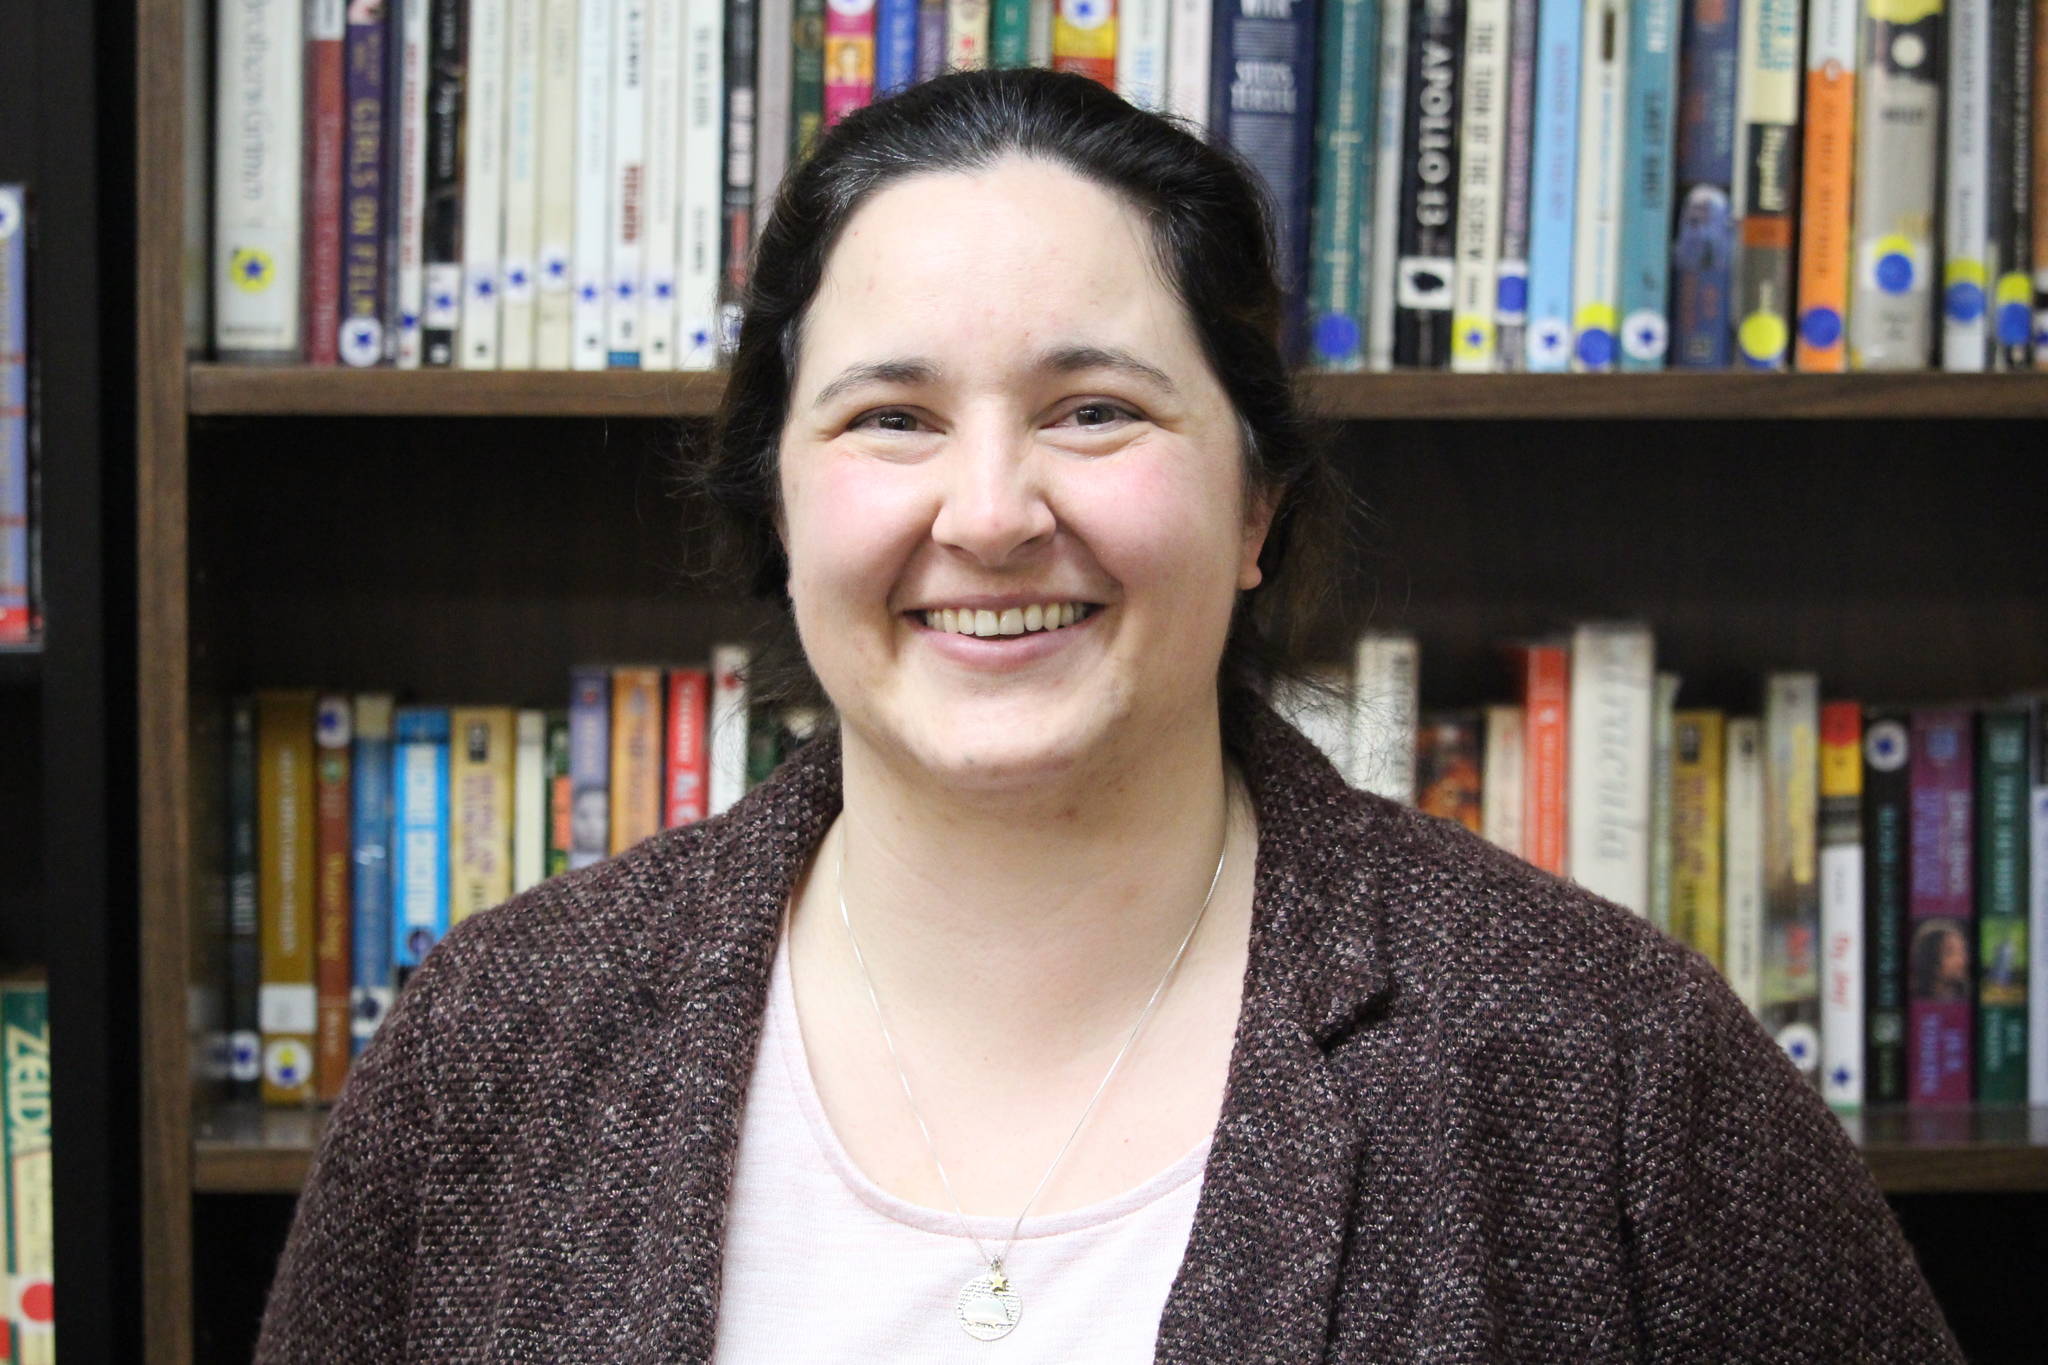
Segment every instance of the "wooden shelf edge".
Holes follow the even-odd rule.
[[[1304,391],[1312,412],[1329,420],[1745,419],[1750,420],[2048,418],[2048,372],[1983,375],[1911,372],[1830,375],[1676,371],[1645,374],[1558,375],[1538,374],[1473,375],[1427,372],[1304,375]],[[697,418],[714,413],[725,379],[720,373],[311,369],[203,364],[188,367],[188,412],[200,416],[568,417]]]

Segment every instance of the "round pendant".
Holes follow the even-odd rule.
[[[1006,1278],[998,1282],[992,1275],[984,1273],[967,1282],[960,1294],[956,1310],[964,1331],[976,1340],[991,1341],[1003,1337],[1015,1328],[1021,1316],[1021,1301]]]

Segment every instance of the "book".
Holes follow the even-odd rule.
[[[509,707],[456,707],[449,711],[450,741],[448,847],[449,923],[450,927],[510,897],[512,888],[511,851],[513,802],[514,714]]]
[[[1581,7],[1576,0],[1539,0],[1531,180],[1531,208],[1525,364],[1529,372],[1559,373],[1570,368],[1573,243],[1578,173],[1581,42]]]
[[[1850,368],[1860,370],[1924,369],[1933,358],[1935,221],[1942,140],[1940,57],[1944,21],[1938,4],[1923,12],[1894,12],[1866,6],[1861,19],[1862,74],[1859,84],[1852,222],[1854,269],[1849,317]]]
[[[424,358],[425,269],[424,211],[427,188],[428,102],[431,0],[402,0],[392,30],[394,108],[390,119],[391,173],[394,201],[391,241],[392,300],[387,311],[392,321],[389,355],[399,368],[420,369]]]
[[[1052,69],[1085,75],[1108,87],[1115,88],[1119,0],[1056,0],[1052,30]],[[963,0],[949,0],[949,64],[957,66],[977,61],[980,54],[972,30],[963,30],[957,20]],[[986,14],[979,0],[966,0],[971,12]],[[1280,0],[1276,16],[1298,0]],[[1220,0],[1227,8],[1239,0]]]
[[[2028,1103],[2035,1105],[2048,1103],[2048,696],[2036,696],[2029,701],[2028,765],[2029,769],[2029,866],[2028,1077]],[[2037,43],[2043,40],[2042,26],[2036,26]]]
[[[1865,977],[1867,1049],[1865,1070],[1867,1102],[1902,1103],[1907,1099],[1906,1035],[1907,1017],[1906,935],[1909,897],[1911,734],[1909,713],[1902,709],[1872,707],[1865,711],[1863,749],[1863,826],[1866,965]]]
[[[1166,112],[1193,123],[1198,130],[1206,128],[1212,105],[1210,88],[1213,23],[1212,0],[1169,0],[1170,8],[1166,94]]]
[[[1366,367],[1377,372],[1391,369],[1394,363],[1394,319],[1404,159],[1403,140],[1407,109],[1407,52],[1410,0],[1380,0],[1379,44],[1377,58],[1379,74],[1374,121],[1370,229],[1361,270],[1366,282]]]
[[[469,0],[464,80],[463,145],[460,191],[462,214],[462,269],[464,291],[457,333],[459,364],[468,369],[496,369],[499,364],[499,331],[503,232],[508,0]]]
[[[572,793],[571,836],[567,866],[575,870],[601,861],[609,852],[610,811],[611,693],[609,670],[599,667],[582,667],[572,671],[568,720]]]
[[[610,169],[606,195],[608,240],[606,273],[605,338],[607,367],[637,368],[641,365],[643,309],[642,296],[646,283],[644,230],[649,212],[646,201],[647,99],[651,68],[651,16],[648,0],[617,0],[613,15],[609,129]],[[682,0],[664,0],[671,6]]]
[[[303,0],[252,0],[221,9],[215,31],[214,188],[212,292],[213,346],[218,359],[243,363],[297,362],[301,355],[302,139],[304,79]]]
[[[1401,158],[1401,187],[1396,248],[1393,363],[1404,368],[1441,369],[1449,365],[1454,280],[1456,194],[1459,181],[1459,75],[1462,64],[1462,10],[1450,0],[1410,0],[1407,51],[1407,82]]]
[[[1482,763],[1482,834],[1499,848],[1517,856],[1524,856],[1524,730],[1522,708],[1516,705],[1494,705],[1486,708],[1483,717],[1485,744]]]
[[[745,645],[714,645],[710,661],[711,687],[708,721],[710,815],[723,814],[745,794],[748,733],[748,703],[746,673],[750,663],[750,651]]]
[[[301,353],[307,365],[330,367],[339,363],[344,178],[343,150],[349,136],[345,54],[348,19],[346,0],[309,0],[304,7],[304,110],[302,126],[302,261],[300,275],[304,329]]]
[[[393,836],[393,697],[387,693],[360,693],[354,698],[352,722],[351,784],[352,902],[352,965],[349,1007],[351,1056],[360,1056],[393,1004],[394,936],[391,843]]]
[[[1991,27],[1998,40],[1993,43],[1990,79],[1990,121],[1987,268],[1991,296],[1987,324],[1990,335],[1990,369],[2001,372],[2024,371],[2032,366],[2031,193],[2031,139],[2034,0],[1992,0]]]
[[[1414,805],[1416,790],[1416,739],[1419,704],[1419,645],[1413,634],[1369,630],[1356,641],[1352,674],[1352,710],[1349,745],[1351,769],[1347,776],[1352,786],[1400,803]]]
[[[792,36],[791,164],[797,164],[807,157],[824,125],[825,53],[826,0],[794,0]],[[922,0],[920,15],[933,6],[935,0]],[[943,7],[937,9],[943,36]]]
[[[342,365],[359,368],[381,365],[390,328],[387,241],[393,187],[386,183],[386,131],[389,17],[382,0],[349,0],[345,41],[346,131],[344,150],[341,317],[336,350]]]
[[[1940,172],[1944,186],[1942,213],[1942,291],[1941,368],[1949,372],[1981,372],[1989,367],[1989,267],[1985,258],[1989,244],[1990,122],[1991,0],[1946,0],[1947,24],[1942,114],[1944,142]]]
[[[1908,1103],[1968,1103],[1973,1097],[1974,902],[1973,871],[1973,764],[1972,715],[1966,710],[1917,707],[1911,714],[1911,749],[1909,774]]]
[[[1605,372],[1615,365],[1621,215],[1629,9],[1619,0],[1584,0],[1580,64],[1579,145],[1572,269],[1572,369],[1579,372]]]
[[[964,70],[984,69],[987,65],[990,36],[990,16],[988,0],[947,0],[946,64],[949,69]],[[1094,16],[1097,30],[1106,30],[1114,41],[1116,0],[1076,0],[1077,4]],[[1055,63],[1058,59],[1059,42],[1056,28],[1055,45]]]
[[[393,717],[393,830],[392,851],[394,988],[401,988],[449,927],[450,712],[440,707],[400,707]]]
[[[825,6],[823,25],[823,128],[830,128],[848,113],[865,106],[872,100],[875,33],[874,0],[842,0]]]
[[[428,42],[425,192],[422,208],[423,272],[422,363],[429,368],[455,365],[463,295],[462,189],[467,41],[467,0],[427,0],[431,7]]]
[[[1643,915],[1648,908],[1651,733],[1655,670],[1654,644],[1648,627],[1627,623],[1591,623],[1575,628],[1570,645],[1570,711],[1568,723],[1568,874],[1578,885]]]
[[[644,90],[645,115],[644,152],[640,167],[638,248],[643,279],[636,328],[639,367],[651,370],[674,370],[680,278],[683,268],[683,180],[690,149],[684,145],[685,28],[687,0],[650,0],[647,5]],[[700,91],[692,85],[691,100],[708,105],[716,102],[716,91]],[[710,168],[690,163],[689,170],[700,181]],[[620,341],[619,350],[637,349]]]
[[[1665,368],[1670,336],[1669,303],[1676,116],[1679,94],[1679,0],[1643,0],[1628,25],[1630,45],[1625,67],[1620,238],[1621,261],[1618,268],[1619,366],[1623,371],[1653,371]]]
[[[2022,707],[2002,706],[1984,709],[1977,714],[1974,890],[1978,939],[1976,1100],[1984,1104],[2025,1104],[2028,1096],[2028,1017],[2030,786],[2028,766],[2028,711]]]
[[[518,894],[538,884],[546,877],[546,859],[549,828],[549,795],[546,746],[546,714],[539,709],[520,709],[515,715],[512,830],[512,894]]]
[[[2033,0],[2031,61],[2029,71],[2032,116],[2028,125],[2029,203],[2028,217],[2034,318],[2033,360],[2036,370],[2048,370],[2048,0]],[[2044,1092],[2048,1092],[2048,1081],[2044,1081]]]
[[[1324,12],[1325,29],[1318,76],[1317,162],[1309,302],[1309,362],[1332,371],[1356,371],[1364,364],[1364,302],[1363,249],[1370,240],[1375,98],[1377,94],[1378,8],[1374,0],[1332,0]]]
[[[1541,642],[1515,647],[1511,653],[1524,720],[1525,749],[1524,858],[1533,865],[1560,877],[1568,873],[1567,789],[1570,706],[1570,660],[1568,647],[1561,643]]]
[[[548,711],[546,715],[546,773],[548,785],[548,832],[545,869],[547,877],[553,877],[569,870],[571,849],[573,845],[572,824],[574,806],[568,716],[567,711]]]
[[[1849,302],[1851,205],[1856,93],[1856,41],[1861,4],[1854,0],[1808,0],[1805,58],[1804,147],[1802,158],[1797,267],[1798,329],[1793,365],[1802,372],[1839,372],[1847,369],[1846,318]]]
[[[1114,76],[1114,87],[1119,95],[1136,107],[1157,112],[1164,110],[1169,33],[1169,0],[1116,0],[1117,31]]]
[[[990,65],[997,68],[1016,68],[1031,65],[1030,46],[1032,0],[993,0],[990,9]],[[916,79],[928,79],[920,65]]]
[[[350,1000],[353,987],[352,954],[352,821],[351,704],[345,695],[323,695],[317,700],[314,727],[314,781],[313,907],[316,1022],[314,1045],[314,1099],[331,1104],[340,1094],[351,1056]]]
[[[12,1359],[20,1365],[55,1365],[54,1277],[56,1220],[53,1157],[53,1080],[48,988],[39,981],[0,981],[0,1201],[0,1231],[4,1231],[8,1293],[5,1324],[12,1339]]]
[[[875,0],[875,96],[879,98],[906,89],[917,80],[918,0]]]
[[[764,229],[789,167],[794,115],[793,63],[795,0],[759,0],[759,13],[756,82],[757,96],[753,180],[755,195],[752,226],[756,241]]]
[[[1762,723],[1756,716],[1727,717],[1724,729],[1726,760],[1723,782],[1723,815],[1722,970],[1732,990],[1751,1012],[1760,1016],[1763,1004],[1763,924],[1765,884],[1764,741]]]
[[[538,126],[537,174],[540,199],[537,242],[534,361],[537,368],[563,370],[573,368],[575,327],[573,282],[578,180],[577,147],[580,66],[578,48],[579,0],[544,0],[541,16],[540,87],[536,118]]]
[[[1820,1053],[1820,937],[1817,833],[1819,757],[1819,684],[1816,674],[1774,673],[1766,678],[1763,709],[1765,740],[1765,896],[1762,946],[1763,997],[1760,1018],[1798,1069],[1810,1079],[1818,1076]]]
[[[1725,717],[1719,710],[1691,709],[1675,712],[1672,720],[1671,819],[1672,900],[1669,932],[1721,970],[1724,965],[1723,870],[1725,751]]]
[[[228,903],[226,1009],[228,1052],[227,1098],[235,1100],[256,1100],[260,1095],[262,1052],[259,1000],[262,976],[261,921],[259,908],[257,720],[255,698],[243,694],[230,701],[226,793],[227,839],[226,856]]]
[[[1865,1097],[1864,908],[1861,791],[1862,787],[1862,707],[1854,701],[1830,701],[1820,707],[1818,847],[1822,952],[1820,1074],[1823,1098],[1838,1109],[1859,1109]]]
[[[1502,140],[1503,176],[1502,209],[1495,309],[1498,367],[1504,372],[1520,372],[1525,366],[1524,338],[1527,316],[1528,262],[1536,75],[1538,0],[1510,0],[1509,49]]]
[[[1439,713],[1423,717],[1417,731],[1416,782],[1416,807],[1423,813],[1456,822],[1476,834],[1483,833],[1480,718],[1476,713]]]
[[[721,238],[743,244],[752,234],[744,215],[750,210],[752,191],[739,167],[745,145],[729,148],[722,160],[720,135],[746,143],[752,137],[751,70],[734,72],[734,63],[752,64],[751,11],[735,30],[728,31],[723,0],[687,0],[685,39],[685,86],[682,189],[683,257],[678,279],[676,355],[678,369],[711,370],[719,356],[721,287],[728,291],[736,304],[745,283],[745,258],[743,249],[729,276],[721,274]],[[734,97],[729,109],[718,94],[729,78],[746,94]],[[752,0],[734,0],[736,17]],[[737,341],[737,311],[730,318]]]
[[[1658,930],[1671,932],[1672,879],[1672,777],[1675,736],[1675,709],[1680,680],[1675,673],[1659,672],[1655,676],[1651,713],[1649,865],[1647,917]]]
[[[1498,352],[1495,319],[1504,169],[1503,156],[1510,0],[1470,0],[1466,11],[1458,150],[1459,178],[1456,212],[1450,368],[1458,372],[1487,373],[1496,367]]]
[[[578,9],[576,44],[574,186],[571,323],[571,366],[578,372],[606,369],[609,357],[607,319],[610,295],[611,110],[614,6],[601,0],[585,0]]]
[[[1743,0],[1687,0],[1684,13],[1675,154],[1677,201],[1671,256],[1671,363],[1674,367],[1720,369],[1732,363],[1732,271],[1735,246],[1732,192],[1735,170],[1739,19]]]
[[[503,152],[502,252],[498,368],[531,369],[535,363],[540,196],[539,174],[541,45],[541,0],[507,0],[504,93],[505,122]]]
[[[611,726],[609,853],[617,854],[632,847],[661,829],[662,791],[663,716],[661,670],[648,667],[618,667],[611,674]]]
[[[1794,217],[1798,179],[1800,0],[1746,0],[1741,13],[1737,91],[1738,135],[1732,210],[1738,228],[1732,273],[1736,352],[1749,369],[1781,370],[1787,367],[1795,301],[1792,291]]]
[[[20,184],[0,184],[0,644],[25,644],[37,634],[30,516],[32,509],[29,323],[27,194]]]
[[[261,1093],[265,1104],[304,1105],[314,1099],[317,994],[315,976],[315,920],[314,693],[298,691],[266,691],[257,693],[259,910],[261,933],[261,983],[258,1002],[263,1051]]]
[[[706,732],[709,718],[710,682],[708,670],[696,668],[669,669],[666,679],[666,716],[663,771],[663,809],[660,823],[666,828],[695,823],[708,815],[709,783],[709,751]]]

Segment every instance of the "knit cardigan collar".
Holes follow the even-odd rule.
[[[1376,862],[1369,854],[1371,813],[1314,747],[1268,710],[1257,713],[1244,776],[1260,825],[1249,957],[1225,1092],[1186,1255],[1162,1314],[1157,1359],[1315,1359],[1324,1341],[1361,1154],[1358,1115],[1343,1099],[1325,1050],[1368,1017],[1385,984]],[[794,883],[841,805],[839,743],[827,735],[804,748],[673,864],[671,929],[649,946],[657,995],[620,1074],[663,1079],[616,1093],[642,1096],[640,1113],[612,1113],[603,1128],[636,1149],[621,1167],[652,1165],[656,1188],[639,1236],[599,1236],[585,1243],[633,1285],[620,1338],[654,1346],[653,1359],[708,1359],[715,1329],[723,1218],[782,913]],[[722,1016],[750,1020],[743,1048],[720,1045],[730,1034],[692,1023]],[[705,1207],[722,1211],[718,1220],[690,1216]]]

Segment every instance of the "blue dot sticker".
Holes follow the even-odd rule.
[[[1319,355],[1328,358],[1347,358],[1355,351],[1359,344],[1360,332],[1356,319],[1344,314],[1333,313],[1321,316],[1316,322],[1314,334],[1315,347]]]
[[[1889,294],[1900,294],[1908,291],[1913,285],[1914,270],[1911,258],[1902,253],[1892,252],[1881,257],[1876,263],[1875,276],[1880,289]]]
[[[1612,363],[1614,351],[1613,338],[1605,328],[1590,328],[1580,334],[1577,345],[1577,354],[1580,361],[1589,366],[1603,366]]]
[[[1950,286],[1946,292],[1945,303],[1947,317],[1958,322],[1973,322],[1983,315],[1985,308],[1985,296],[1982,287],[1972,282],[1962,281]]]
[[[2001,344],[2014,347],[2025,345],[2031,332],[2031,312],[2027,305],[2018,303],[2006,303],[1997,310],[1996,321],[1998,339]]]
[[[1822,349],[1832,348],[1842,337],[1842,320],[1840,314],[1834,309],[1822,306],[1810,309],[1801,317],[1800,330],[1802,339],[1811,347]]]
[[[1520,275],[1510,275],[1499,278],[1497,292],[1497,306],[1500,312],[1519,313],[1525,310],[1527,301],[1527,278]]]

